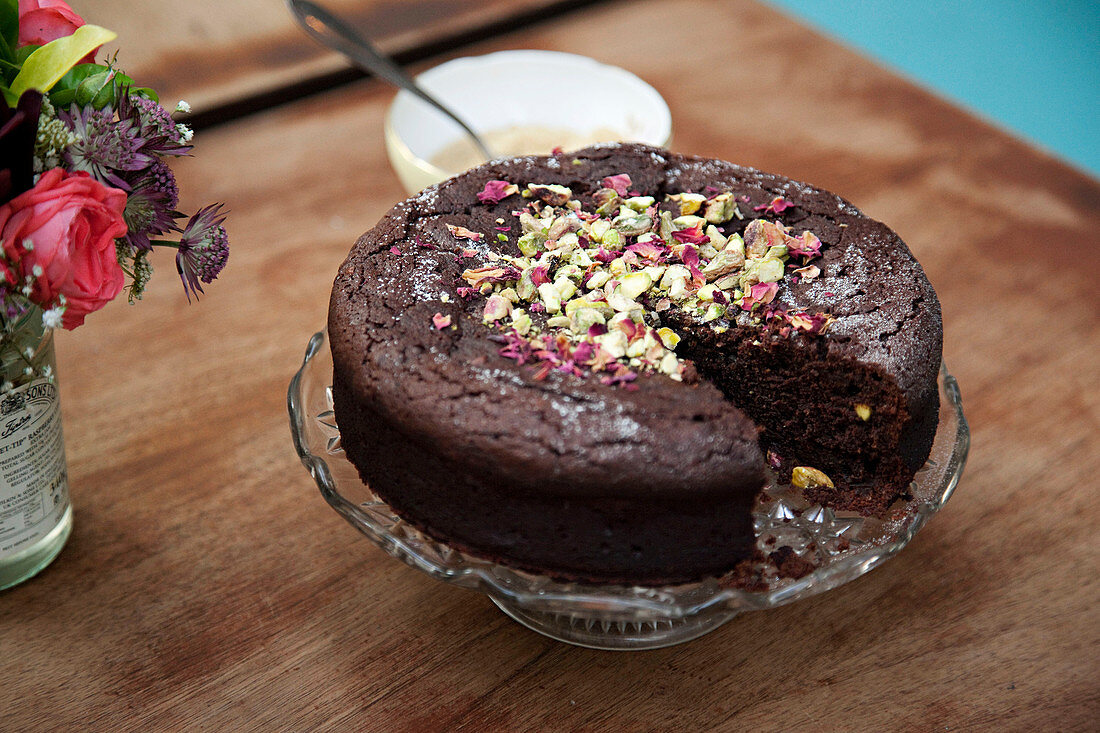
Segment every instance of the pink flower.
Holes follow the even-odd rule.
[[[67,303],[63,318],[63,327],[70,330],[82,324],[86,315],[99,309],[118,295],[123,286],[124,276],[117,259],[115,239],[126,235],[128,229],[123,217],[126,198],[124,191],[104,186],[84,172],[69,173],[58,167],[43,174],[35,187],[0,207],[0,237],[5,258],[17,271],[21,282],[29,275],[33,280],[32,302],[44,307],[52,307],[63,294]]]
[[[84,25],[85,21],[63,0],[19,0],[19,32],[18,45],[44,45],[56,39],[72,35],[76,29]],[[82,59],[80,63],[94,63],[95,50]]]

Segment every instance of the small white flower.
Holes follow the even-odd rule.
[[[29,346],[24,349],[24,353],[25,357],[29,360],[33,359],[34,353],[34,349]]]
[[[184,100],[180,100],[177,104],[175,110],[176,112],[187,113],[191,113],[191,107],[189,103]]]
[[[181,124],[177,124],[177,130],[181,138],[182,142],[186,143],[191,141],[193,137],[193,132],[188,126]]]
[[[39,264],[35,264],[32,268],[33,275],[37,278],[42,276],[44,272],[43,268]]]
[[[6,379],[0,386],[0,393],[6,393],[11,391],[14,387],[14,383]]]
[[[25,296],[29,297],[33,293],[33,289],[31,285],[26,285],[21,289],[21,293]]]
[[[48,379],[52,380],[54,375],[53,376],[53,371],[51,365],[45,365],[42,370],[42,376]]]
[[[62,316],[64,311],[64,307],[56,307],[44,311],[42,317],[44,329],[52,329],[61,327],[62,323]]]
[[[27,251],[33,251],[34,247],[34,242],[28,238],[23,240],[23,248]]]
[[[28,366],[23,369],[23,374],[27,376],[32,376],[34,372],[34,371],[33,367]]]

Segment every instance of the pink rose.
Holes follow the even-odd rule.
[[[0,238],[5,258],[16,271],[20,281],[30,275],[35,279],[31,301],[44,307],[55,306],[59,295],[65,295],[67,305],[63,317],[63,327],[70,330],[82,324],[86,315],[99,309],[118,295],[123,286],[124,276],[117,259],[115,240],[128,232],[123,215],[127,195],[123,191],[105,186],[83,172],[69,173],[58,167],[43,174],[34,188],[23,193],[0,207]]]
[[[18,45],[43,45],[56,39],[72,35],[75,30],[85,24],[84,20],[72,10],[64,0],[19,0],[19,32]],[[95,50],[82,59],[80,63],[94,63]]]

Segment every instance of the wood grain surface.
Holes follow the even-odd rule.
[[[552,642],[509,621],[483,596],[435,582],[373,547],[327,507],[292,451],[284,395],[310,335],[324,324],[330,281],[352,242],[403,195],[382,151],[382,117],[393,92],[366,81],[200,134],[194,157],[177,165],[187,207],[224,199],[230,207],[231,264],[200,304],[188,306],[166,256],[142,305],[113,304],[58,340],[63,405],[76,525],[58,560],[37,578],[0,595],[0,729],[7,731],[103,730],[632,731],[669,730],[1095,730],[1100,714],[1100,589],[1097,584],[1100,456],[1098,289],[1100,262],[1100,183],[753,1],[611,2],[461,51],[465,54],[518,46],[570,50],[622,65],[654,84],[673,109],[675,149],[748,163],[828,187],[896,229],[923,263],[944,305],[946,363],[958,378],[974,439],[969,465],[953,499],[897,558],[847,586],[773,611],[748,613],[693,643],[645,653],[602,653]]]
[[[78,5],[86,20],[116,31],[120,37],[105,49],[108,54],[117,50],[119,66],[142,84],[157,89],[166,100],[186,99],[198,115],[252,96],[268,95],[278,89],[339,72],[350,65],[342,57],[311,40],[296,24],[284,0],[143,0],[139,5],[131,0],[94,0]],[[318,3],[346,18],[386,53],[401,54],[442,38],[476,33],[484,27],[530,16],[549,8],[570,5],[556,0],[322,0]]]

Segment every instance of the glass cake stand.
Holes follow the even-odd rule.
[[[735,577],[718,577],[681,585],[658,587],[595,585],[557,581],[463,553],[429,537],[403,521],[364,484],[342,450],[332,407],[331,383],[332,362],[323,331],[310,338],[303,363],[291,382],[287,399],[295,448],[326,500],[345,519],[386,552],[437,579],[484,593],[509,617],[548,637],[586,647],[614,650],[652,649],[688,641],[715,629],[743,611],[772,608],[835,588],[870,571],[901,550],[949,498],[962,473],[969,447],[969,434],[956,381],[941,364],[939,380],[941,403],[938,429],[929,459],[914,478],[910,501],[896,503],[882,520],[811,504],[795,488],[772,481],[762,492],[753,513],[758,545],[766,555],[786,545],[816,567],[799,579],[782,578],[768,560],[756,568],[764,580],[762,588],[739,588]]]

